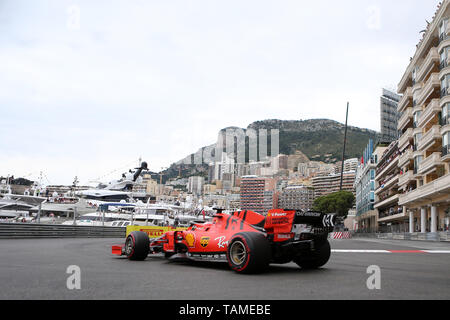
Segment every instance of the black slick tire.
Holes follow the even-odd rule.
[[[271,252],[270,243],[263,234],[250,232],[240,233],[233,236],[229,242],[227,250],[227,260],[231,269],[238,273],[249,274],[262,272],[266,270],[270,262],[271,256]]]
[[[140,261],[145,260],[148,255],[150,250],[149,245],[150,243],[148,235],[146,233],[139,231],[135,231],[130,233],[127,238],[125,244],[125,250],[127,258],[130,260]]]

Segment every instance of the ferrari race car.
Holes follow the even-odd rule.
[[[326,264],[330,257],[330,245],[327,239],[334,226],[336,216],[311,211],[307,212],[275,209],[268,212],[267,217],[249,210],[235,212],[231,214],[220,212],[214,215],[212,221],[192,221],[190,227],[182,231],[170,231],[155,239],[150,239],[147,233],[139,231],[131,232],[126,239],[125,244],[112,247],[112,253],[118,255],[124,255],[131,260],[144,260],[150,254],[163,252],[166,258],[175,259],[181,257],[196,261],[218,261],[227,262],[232,269],[239,273],[258,273],[267,268],[270,263],[279,264],[285,264],[293,261],[303,268],[318,268]]]

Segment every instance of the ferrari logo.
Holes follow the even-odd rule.
[[[194,247],[195,241],[195,237],[193,233],[188,233],[185,238],[188,246],[190,247]]]
[[[207,247],[209,243],[210,238],[208,237],[202,237],[200,243],[202,247]]]

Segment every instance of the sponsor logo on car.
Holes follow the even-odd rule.
[[[207,247],[209,243],[210,237],[202,237],[200,241],[201,246],[203,247]]]
[[[185,238],[188,246],[190,247],[194,247],[195,243],[195,235],[192,233],[188,233]]]
[[[150,236],[148,237],[157,237],[162,236],[165,232],[165,231],[161,229],[160,230],[156,230],[140,229],[142,230],[138,230],[146,233]]]
[[[228,241],[225,241],[226,236],[222,236],[217,238],[214,240],[218,240],[218,248],[224,248],[228,245]]]

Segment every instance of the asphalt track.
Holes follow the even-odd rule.
[[[367,240],[356,239],[331,241],[333,252],[330,261],[324,268],[317,270],[303,270],[293,263],[285,265],[272,265],[266,273],[258,275],[239,275],[229,270],[227,264],[207,263],[181,263],[169,262],[160,255],[151,256],[142,262],[135,262],[111,255],[110,244],[120,244],[122,239],[40,239],[36,240],[0,240],[0,299],[39,299],[50,300],[83,299],[190,300],[280,300],[318,300],[339,299],[350,300],[373,299],[420,299],[431,300],[450,299],[450,243],[432,243],[428,242]],[[69,290],[65,284],[69,276],[66,272],[69,265],[78,265],[81,271],[81,289]],[[381,290],[368,290],[366,283],[371,274],[366,273],[370,265],[379,265],[381,272]],[[338,250],[391,250],[408,252],[343,252]],[[415,252],[416,250],[437,250],[444,253]]]

